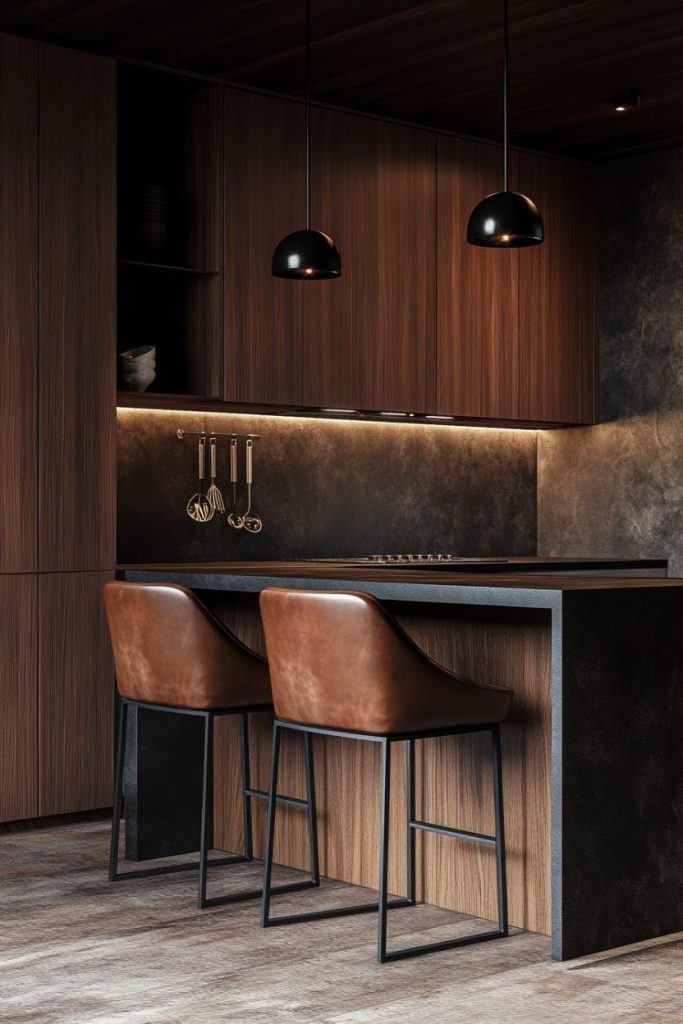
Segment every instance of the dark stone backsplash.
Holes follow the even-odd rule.
[[[671,575],[683,576],[683,233],[683,149],[678,148],[629,158],[605,166],[601,171],[600,224],[601,249],[600,336],[600,403],[602,424],[589,429],[539,432],[538,537],[539,555],[609,555],[669,557]]]
[[[536,552],[536,432],[527,431],[332,421],[298,418],[128,410],[118,412],[118,556],[120,562],[209,561],[348,556],[387,552],[451,552],[465,556],[524,555]],[[177,427],[193,430],[250,432],[262,435],[255,445],[253,509],[264,519],[263,533],[254,536],[229,528],[223,516],[203,525],[190,521],[184,507],[196,488],[196,438],[176,439]],[[219,437],[219,482],[228,505],[228,441]],[[244,447],[240,444],[240,477],[244,476]],[[243,484],[239,494],[240,509],[245,499]]]

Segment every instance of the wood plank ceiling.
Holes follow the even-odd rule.
[[[510,0],[511,40],[511,141],[538,149],[590,159],[604,159],[683,142],[683,2],[677,0]],[[501,116],[501,0],[312,0],[314,98],[332,103],[489,138],[499,137]],[[303,88],[304,0],[17,0],[5,0],[0,7],[0,28],[85,49],[152,61],[298,96]],[[612,110],[609,97],[634,85],[643,98],[639,110],[621,116]]]

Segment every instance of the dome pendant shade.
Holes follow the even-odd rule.
[[[305,280],[316,280],[335,278],[341,276],[341,257],[333,239],[323,232],[307,228],[289,234],[279,243],[274,252],[272,262],[272,275],[282,278]]]
[[[335,279],[341,276],[341,256],[333,239],[325,233],[311,229],[311,126],[310,103],[311,67],[311,33],[310,0],[306,0],[306,50],[305,105],[305,229],[293,232],[280,241],[274,252],[271,267],[273,276],[286,279],[317,280]]]
[[[542,242],[544,237],[543,222],[538,209],[533,201],[522,194],[510,191],[502,191],[488,196],[481,201],[471,213],[467,228],[467,243],[485,247],[510,248],[532,246]]]

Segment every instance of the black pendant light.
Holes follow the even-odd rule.
[[[320,231],[311,229],[310,150],[310,82],[311,78],[310,61],[310,0],[306,0],[306,83],[305,106],[306,136],[306,228],[287,235],[278,245],[273,255],[272,264],[272,272],[275,277],[303,280],[319,280],[341,277],[341,257],[335,243],[331,237]]]
[[[471,213],[467,228],[467,240],[470,244],[487,247],[510,248],[530,246],[542,243],[544,235],[542,218],[534,202],[525,195],[508,190],[508,0],[503,0],[504,12],[503,122],[503,191],[488,196],[479,203]]]

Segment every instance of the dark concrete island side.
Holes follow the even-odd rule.
[[[255,563],[120,566],[119,577],[140,582],[177,582],[192,588],[247,644],[262,646],[257,609],[258,594],[267,586],[359,590],[379,598],[431,656],[471,679],[513,687],[517,710],[503,729],[511,924],[552,934],[553,958],[563,960],[683,930],[683,866],[681,856],[683,809],[683,686],[683,580],[641,576],[635,563],[606,562],[609,577],[565,573],[553,575],[547,559],[525,567],[491,572],[319,563]],[[197,848],[192,783],[196,750],[191,734],[164,738],[152,720],[138,722],[127,774],[128,855],[139,858]],[[487,863],[474,860],[456,844],[445,850],[426,843],[422,852],[423,900],[482,916],[493,916]],[[424,750],[421,797],[436,815],[448,813],[440,792],[445,774],[449,800],[477,815],[485,799],[465,792],[459,780],[458,757],[478,757],[477,750],[456,753],[442,745]],[[335,842],[330,825],[328,875],[372,885],[372,871]],[[240,838],[228,820],[230,801],[222,796],[220,770],[230,762],[217,746],[216,845],[233,849]],[[175,760],[185,788],[181,811],[155,784],[155,759]],[[268,763],[268,724],[264,722],[256,758],[261,772]],[[282,862],[302,867],[295,845],[284,844]],[[473,885],[452,877],[448,860],[457,862],[457,876],[475,872]],[[332,776],[328,782],[330,804],[340,798]],[[650,561],[643,568],[660,571],[666,563]],[[401,890],[398,869],[393,892]]]

